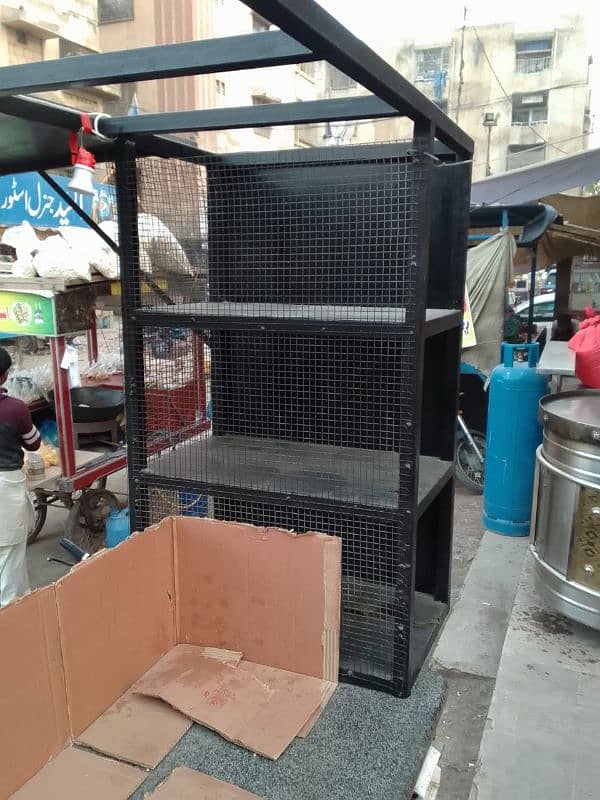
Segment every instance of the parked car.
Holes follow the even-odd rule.
[[[540,294],[547,295],[551,293],[555,293],[556,287],[556,278],[557,280],[556,268],[552,268],[546,272],[546,278],[543,285],[540,290]]]
[[[534,313],[533,314],[533,322],[536,326],[539,333],[545,327],[547,331],[547,340],[549,341],[551,337],[551,331],[554,318],[555,294],[553,293],[538,295],[533,298]],[[514,308],[514,314],[521,319],[524,324],[528,322],[530,302],[529,299]]]

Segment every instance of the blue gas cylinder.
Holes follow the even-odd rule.
[[[538,420],[538,406],[540,398],[548,392],[547,377],[536,372],[539,353],[539,344],[515,344],[501,343],[501,363],[493,370],[490,378],[489,391],[483,510],[483,523],[486,529],[506,535],[525,536],[529,534],[535,466],[536,449],[542,440],[542,428]],[[527,358],[515,366],[515,358],[518,352]]]
[[[106,536],[106,547],[113,547],[117,545],[128,537],[130,533],[129,507],[123,509],[111,509],[105,526]]]

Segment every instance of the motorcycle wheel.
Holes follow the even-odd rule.
[[[470,431],[472,437],[484,458],[484,464],[481,464],[477,455],[466,439],[461,437],[457,444],[455,456],[455,474],[458,480],[468,489],[477,494],[483,494],[486,441],[486,437],[481,433],[477,431]]]

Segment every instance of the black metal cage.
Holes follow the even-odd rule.
[[[390,67],[309,0],[248,0],[247,4],[284,30],[227,40],[163,47],[158,68],[155,48],[130,54],[120,54],[119,81],[326,59],[374,93],[349,99],[97,119],[97,129],[117,141],[99,146],[98,157],[113,161],[118,207],[127,408],[128,457],[131,518],[139,529],[171,513],[196,514],[340,536],[343,541],[341,678],[406,696],[448,609],[452,535],[453,458],[469,200],[471,141],[457,126]],[[210,154],[161,133],[394,115],[412,117],[415,131],[411,141],[256,153]],[[114,77],[113,53],[70,60],[69,73],[92,85]],[[58,64],[19,73],[19,90],[38,91],[70,84]],[[44,120],[44,105],[13,97],[0,101],[0,112]],[[53,109],[48,134],[76,122]],[[64,159],[54,146],[41,168]]]

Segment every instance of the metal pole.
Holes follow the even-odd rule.
[[[121,144],[116,161],[116,189],[118,204],[119,228],[119,240],[121,251],[121,289],[125,383],[127,426],[128,480],[130,516],[132,530],[142,530],[147,527],[148,513],[145,490],[139,484],[139,473],[147,464],[146,434],[145,379],[143,348],[143,329],[133,318],[133,313],[142,306],[139,260],[139,240],[137,220],[138,213],[136,155],[135,144],[126,140]]]
[[[491,143],[491,136],[492,126],[488,124],[487,129],[487,144],[486,167],[486,176],[490,176],[492,174],[491,169],[490,159]]]
[[[97,326],[96,314],[95,309],[92,309],[90,317],[90,327],[87,333],[88,360],[89,365],[97,361],[98,357],[98,349]]]
[[[76,466],[72,412],[69,379],[68,371],[60,367],[64,356],[66,344],[64,336],[50,338],[54,388],[54,394],[62,476],[68,478],[74,477],[76,470]]]
[[[537,241],[533,246],[531,256],[530,288],[529,293],[528,329],[527,342],[529,344],[532,340],[532,334],[534,310],[535,282],[537,263]]]

